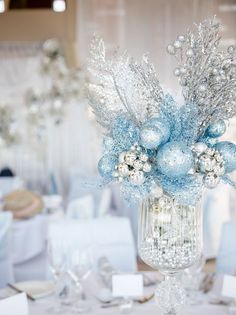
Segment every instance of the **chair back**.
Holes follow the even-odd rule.
[[[13,263],[11,255],[12,251],[11,244],[11,236],[12,218],[12,214],[9,212],[1,212],[0,215],[0,288],[4,288],[8,282],[13,282]]]

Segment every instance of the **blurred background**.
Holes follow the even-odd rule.
[[[117,238],[114,242],[133,248],[133,254],[136,260],[136,249],[135,242],[137,234],[137,206],[129,207],[123,202],[115,185],[104,189],[98,189],[94,183],[98,182],[97,164],[102,148],[102,134],[87,103],[85,89],[89,79],[86,69],[90,41],[95,32],[103,37],[109,51],[119,46],[139,60],[143,53],[148,53],[156,68],[161,82],[166,91],[171,92],[177,99],[181,99],[178,84],[173,74],[174,60],[166,52],[166,46],[189,28],[193,28],[193,24],[216,15],[218,21],[222,23],[222,48],[236,44],[236,0],[69,0],[0,0],[0,191],[3,208],[13,213],[12,229],[14,250],[13,267],[15,281],[33,278],[45,278],[45,270],[39,271],[38,262],[42,266],[45,256],[46,247],[45,243],[50,223],[59,218],[77,219],[81,223],[85,219],[95,220],[109,216],[112,220],[118,217],[125,220],[120,222],[128,236],[121,240]],[[223,223],[236,219],[236,193],[229,187],[220,185],[217,189],[208,193],[204,200],[204,230],[205,246],[204,251],[206,259],[215,259],[218,255]],[[104,250],[117,268],[126,270],[135,269],[134,261],[125,263],[108,250]],[[236,141],[236,123],[232,121],[226,138],[232,141]],[[225,267],[225,262],[218,268],[236,270],[235,259],[230,266]],[[109,227],[112,236],[114,232],[112,223]],[[28,237],[29,233],[33,236],[30,243]],[[110,248],[111,244],[104,244]]]

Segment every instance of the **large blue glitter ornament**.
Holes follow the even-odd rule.
[[[98,165],[98,170],[101,176],[107,179],[112,178],[112,174],[118,162],[118,160],[117,156],[108,154],[106,154],[99,160]]]
[[[212,138],[217,138],[221,136],[225,133],[226,129],[226,125],[224,121],[224,120],[220,119],[222,120],[218,120],[218,121],[211,124],[209,126],[206,131],[206,135]]]
[[[159,171],[163,174],[169,177],[180,177],[186,175],[192,167],[193,165],[193,155],[191,149],[183,142],[171,142],[162,146],[160,150],[158,151],[157,156],[157,166]]]
[[[155,149],[160,145],[167,142],[170,136],[170,131],[169,124],[164,120],[160,118],[151,118],[142,125],[140,132],[140,142],[143,147],[147,149]]]
[[[223,157],[225,170],[226,173],[229,173],[235,170],[236,170],[236,146],[235,144],[228,141],[222,141],[224,142],[219,142],[214,146],[216,149],[221,155]]]

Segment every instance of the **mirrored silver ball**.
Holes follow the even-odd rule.
[[[135,170],[142,170],[143,166],[143,162],[140,160],[135,160],[133,164],[133,166]]]
[[[127,152],[125,155],[125,163],[132,166],[137,157],[137,156],[134,152],[130,151],[132,152]]]
[[[178,49],[182,47],[182,45],[181,41],[177,40],[176,40],[173,45],[174,45],[175,48]]]
[[[141,153],[140,156],[140,160],[144,162],[148,161],[148,155],[147,155],[143,153]]]
[[[119,162],[122,163],[125,161],[125,157],[127,152],[122,152],[121,154],[120,152],[119,158]]]
[[[145,180],[144,173],[142,171],[138,171],[134,170],[130,172],[129,179],[130,183],[134,185],[141,185],[143,184]]]
[[[219,176],[212,172],[208,173],[203,177],[203,182],[205,186],[206,187],[210,189],[213,189],[214,188],[219,184],[220,178]]]
[[[151,171],[151,167],[152,168],[150,163],[146,162],[143,166],[143,171],[148,173],[149,172]]]
[[[127,164],[123,163],[121,164],[119,164],[118,167],[118,172],[120,176],[124,177],[129,175],[129,168]]]
[[[198,142],[194,144],[193,147],[193,151],[198,155],[199,155],[205,152],[207,149],[208,148],[206,144],[202,142]]]

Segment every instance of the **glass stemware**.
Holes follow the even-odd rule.
[[[139,232],[138,243],[139,253],[143,261],[155,269],[157,269],[164,274],[165,280],[157,286],[156,295],[156,301],[158,306],[162,313],[171,315],[177,314],[178,310],[186,303],[186,293],[181,283],[177,277],[181,271],[193,265],[201,257],[202,249],[202,234],[201,207],[182,206],[169,196],[164,195],[159,198],[151,196],[144,200],[141,209],[139,223]]]
[[[75,301],[73,306],[73,310],[78,313],[84,313],[89,311],[90,309],[90,304],[85,299],[85,297],[83,291],[82,280],[84,280],[90,273],[92,269],[93,265],[93,257],[92,252],[90,248],[85,249],[81,249],[73,248],[69,256],[68,271],[68,273],[73,281],[74,281],[76,289],[75,292]]]
[[[66,255],[66,244],[63,240],[50,239],[48,242],[47,253],[49,266],[53,276],[55,285],[55,294],[56,300],[53,304],[53,306],[47,311],[54,313],[60,314],[64,311],[61,298],[63,295],[60,293],[63,292],[63,288],[61,288],[60,284],[66,269],[67,258]]]

